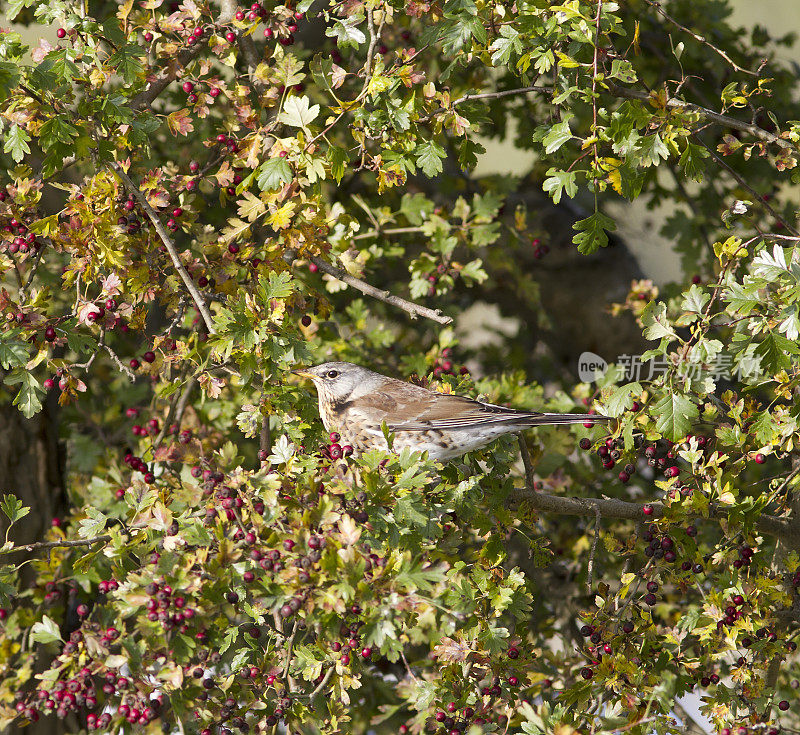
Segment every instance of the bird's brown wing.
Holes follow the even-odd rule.
[[[351,409],[370,417],[377,425],[385,421],[391,430],[447,430],[462,429],[493,425],[514,425],[527,426],[583,422],[587,420],[599,420],[603,418],[586,414],[550,414],[520,410],[481,402],[466,397],[439,393],[398,381],[391,381],[381,389],[358,399],[358,407]]]

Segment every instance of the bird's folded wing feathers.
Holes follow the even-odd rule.
[[[467,397],[436,393],[423,389],[414,392],[392,393],[377,392],[360,400],[362,410],[366,407],[373,418],[382,413],[382,419],[386,419],[389,429],[412,431],[439,430],[508,425],[530,426],[552,424],[575,423],[602,418],[585,414],[549,414],[514,409],[476,401]]]

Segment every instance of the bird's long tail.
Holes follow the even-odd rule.
[[[563,424],[590,423],[598,423],[613,420],[609,417],[596,414],[557,414],[543,413],[531,416],[525,420],[525,423],[530,426],[559,425]]]

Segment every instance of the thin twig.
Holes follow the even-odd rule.
[[[298,628],[297,620],[293,625],[292,630],[287,642],[287,649],[286,660],[283,672],[282,679],[286,682],[288,691],[292,691],[293,687],[291,685],[291,679],[288,674],[292,660],[294,642]]]
[[[517,436],[521,455],[525,471],[525,476],[526,486],[529,492],[534,493],[535,492],[534,466],[523,433],[519,433]]]
[[[728,63],[734,70],[751,76],[758,77],[758,73],[744,68],[737,64],[723,51],[703,37],[681,24],[666,13],[661,6],[660,3],[653,0],[644,0],[648,5],[652,7],[665,19],[676,27],[690,36],[716,53]]]
[[[764,197],[757,192],[752,187],[741,175],[730,166],[707,144],[699,136],[694,135],[699,142],[709,153],[711,157],[715,162],[726,170],[737,182],[741,186],[746,190],[768,210],[772,217],[790,232],[796,235],[800,235],[800,232],[790,225],[778,214]]]
[[[362,99],[367,92],[371,78],[372,63],[377,41],[377,35],[375,31],[374,20],[374,8],[367,3],[367,24],[370,38],[365,66],[365,78],[363,86],[357,100]]]
[[[216,334],[211,315],[201,295],[181,261],[174,245],[158,215],[148,202],[144,194],[134,183],[117,162],[111,162],[112,166],[124,183],[134,195],[144,210],[166,248],[178,273],[183,281],[204,321],[209,334]]]
[[[309,260],[317,266],[320,270],[371,297],[401,309],[410,314],[412,318],[423,316],[443,325],[452,323],[452,318],[441,314],[441,311],[428,308],[394,295],[387,291],[379,289],[349,274],[345,271],[316,256],[310,256]]]
[[[109,355],[115,363],[120,371],[122,371],[132,382],[135,381],[136,377],[135,373],[129,367],[124,364],[114,350],[109,345],[103,342],[100,345]]]
[[[403,227],[380,229],[381,230],[375,229],[355,235],[350,239],[354,241],[371,238],[373,237],[403,234],[414,234],[423,232],[423,228],[419,226],[411,226],[409,227]]]
[[[457,99],[448,107],[442,107],[417,120],[418,123],[426,122],[438,115],[450,111],[461,104],[472,101],[504,98],[508,96],[525,95],[532,93],[551,93],[555,90],[551,87],[546,87],[533,85],[525,87],[499,91],[474,94],[467,94]]]
[[[309,698],[312,699],[318,695],[328,684],[330,680],[335,672],[335,666],[331,666],[327,671],[324,677],[311,693]]]
[[[184,400],[184,396],[190,387],[190,382],[187,382],[186,387],[183,392],[175,397],[170,403],[168,413],[163,422],[162,428],[154,440],[153,445],[158,447],[164,439],[174,418],[178,404]],[[179,380],[184,380],[188,371],[188,364],[184,369]]]
[[[600,533],[601,515],[599,506],[594,502],[595,520],[594,534],[587,566],[587,591],[590,595],[592,591],[592,586],[594,566],[595,556]]]

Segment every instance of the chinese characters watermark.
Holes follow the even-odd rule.
[[[719,353],[704,361],[695,355],[689,355],[687,359],[674,366],[667,357],[662,355],[643,360],[641,355],[620,355],[616,361],[616,366],[625,372],[619,377],[629,382],[640,381],[652,381],[665,374],[675,366],[678,378],[700,380],[708,377],[715,381],[724,380],[746,380],[758,377],[761,373],[761,356],[744,355],[735,360],[732,355]],[[592,382],[603,376],[609,370],[609,365],[602,357],[591,352],[585,352],[580,355],[578,362],[578,377],[583,382]]]

